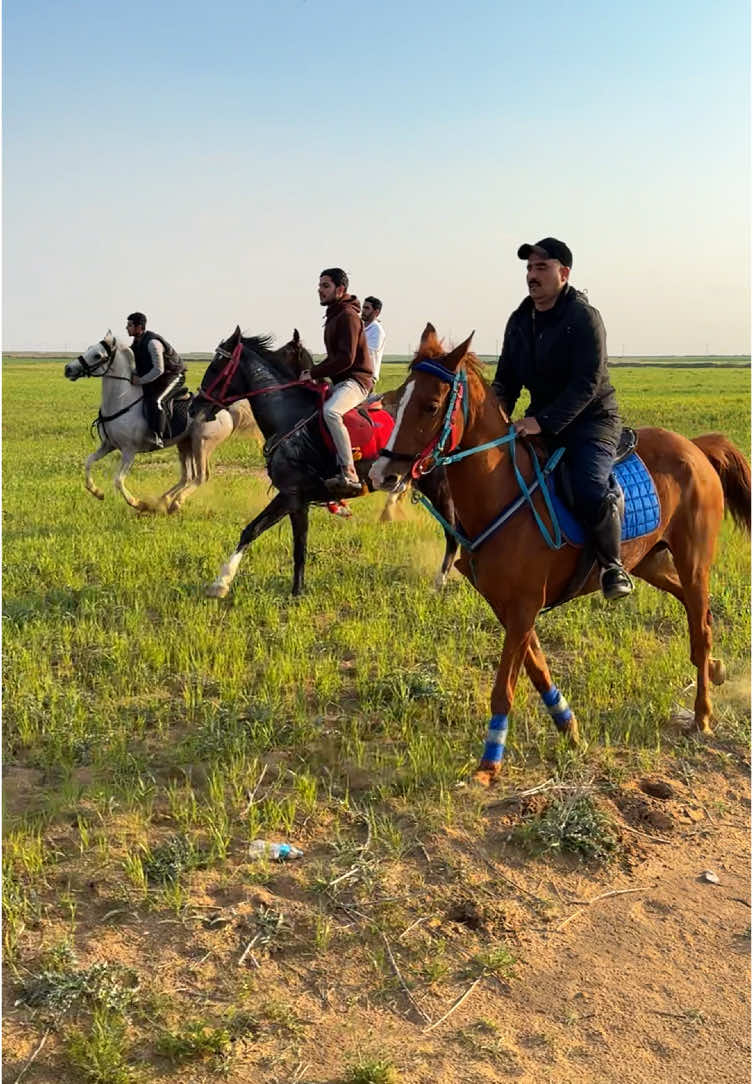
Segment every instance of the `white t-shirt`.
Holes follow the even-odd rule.
[[[365,327],[365,335],[373,366],[375,383],[377,382],[380,372],[386,334],[381,324],[378,319],[374,319],[370,324]]]

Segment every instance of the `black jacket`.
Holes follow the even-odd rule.
[[[616,440],[621,428],[615,392],[608,375],[605,327],[599,312],[589,304],[585,295],[566,284],[552,310],[537,313],[529,296],[510,317],[506,328],[502,350],[492,386],[507,414],[511,415],[523,386],[529,389],[531,402],[526,414],[536,418],[544,434],[552,444],[566,445],[572,440],[595,439]]]
[[[132,346],[136,370],[139,376],[145,376],[152,367],[152,361],[148,349],[149,342],[155,339],[160,341],[163,346],[164,369],[166,374],[185,372],[186,366],[182,359],[171,344],[166,341],[161,335],[151,331],[144,331],[138,341],[134,341]]]

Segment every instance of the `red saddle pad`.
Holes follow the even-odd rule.
[[[387,443],[394,427],[394,418],[377,403],[371,405],[363,405],[348,412],[342,417],[350,437],[355,460],[376,458]],[[334,450],[334,446],[326,425],[321,417],[321,427],[325,443],[330,450]]]

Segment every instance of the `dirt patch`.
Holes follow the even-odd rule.
[[[422,833],[420,843],[379,865],[365,849],[366,830],[333,867],[333,847],[320,828],[301,841],[307,853],[302,862],[260,870],[234,850],[220,869],[192,872],[185,882],[188,903],[178,911],[124,903],[117,881],[103,876],[92,893],[83,874],[71,876],[77,856],[61,827],[56,844],[72,856],[50,883],[49,918],[23,936],[26,961],[33,966],[40,948],[70,936],[70,923],[54,914],[58,894],[77,892],[75,947],[83,967],[103,960],[135,970],[167,1029],[198,1019],[218,1028],[236,1019],[231,1059],[224,1078],[235,1084],[341,1084],[346,1066],[366,1056],[391,1062],[402,1084],[477,1084],[509,1078],[528,1084],[656,1082],[743,1084],[749,1080],[749,787],[746,773],[728,759],[719,770],[697,769],[692,776],[662,770],[673,797],[661,799],[643,793],[640,775],[605,797],[629,848],[627,858],[599,868],[565,855],[535,860],[507,840],[510,824],[545,808],[546,792],[511,802],[491,796],[473,812],[475,828],[456,825]],[[43,1037],[44,1023],[18,1004],[19,980],[5,969],[5,1080],[14,1080]],[[204,1084],[219,1078],[206,1058],[175,1065],[157,1055],[153,1039],[140,1042],[144,1080]],[[67,1064],[60,1033],[53,1029],[25,1079],[70,1084],[81,1079]],[[716,873],[718,885],[701,880],[704,869]],[[39,782],[29,776],[27,794]]]

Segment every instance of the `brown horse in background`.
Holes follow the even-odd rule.
[[[659,427],[638,430],[638,452],[653,479],[659,500],[660,522],[655,531],[622,544],[622,559],[626,568],[649,583],[679,599],[687,612],[691,659],[698,673],[693,723],[698,731],[709,733],[712,711],[709,684],[725,681],[724,663],[711,657],[711,615],[709,609],[709,572],[726,504],[738,526],[750,532],[751,473],[749,465],[738,449],[722,434],[708,434],[692,440]],[[427,324],[407,379],[401,388],[396,426],[386,453],[372,466],[370,478],[375,487],[392,490],[406,470],[397,471],[394,462],[402,460],[414,474],[432,469],[432,462],[454,449],[468,450],[491,441],[501,442],[445,467],[457,516],[468,539],[475,539],[521,494],[511,458],[512,426],[481,373],[480,362],[468,349],[473,336],[446,354],[432,324]],[[484,750],[474,778],[486,786],[500,774],[506,739],[507,720],[522,665],[559,729],[573,744],[578,744],[578,721],[554,684],[533,625],[540,610],[563,597],[575,571],[580,551],[569,544],[559,549],[549,548],[531,512],[523,508],[472,553],[465,549],[456,565],[489,603],[507,633],[491,698],[492,715]],[[435,448],[450,407],[452,426],[452,448]],[[467,382],[467,416],[456,405],[454,390],[460,378]],[[593,571],[578,594],[583,595],[599,588]],[[533,501],[543,521],[548,515],[539,488]],[[534,478],[534,467],[529,463],[519,468],[529,486]]]

